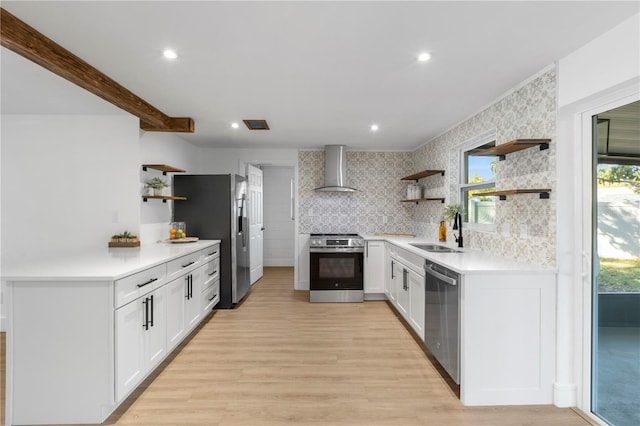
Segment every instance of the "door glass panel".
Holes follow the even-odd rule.
[[[640,424],[640,326],[640,101],[593,116],[594,154],[594,180],[593,184],[594,216],[593,258],[592,365],[592,411],[609,424],[619,426]]]

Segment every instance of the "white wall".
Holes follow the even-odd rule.
[[[246,175],[246,164],[263,165],[297,166],[298,162],[298,149],[245,149],[223,148],[203,148],[199,160],[199,173],[210,174],[222,174],[233,173],[242,175]]]
[[[182,169],[189,173],[199,173],[199,154],[202,149],[185,141],[179,134],[159,132],[148,132],[140,131],[140,145],[141,153],[140,164],[165,164]],[[142,202],[140,220],[140,235],[142,244],[151,244],[168,237],[168,223],[172,221],[173,211],[173,203],[178,201],[164,203],[159,200],[150,199],[146,202]],[[149,168],[146,172],[139,168],[140,172],[139,176],[141,192],[145,182],[155,177],[159,177],[171,185],[174,173],[169,173],[165,176],[160,172]],[[181,195],[174,194],[171,187],[164,189],[165,194]]]
[[[294,178],[294,168],[285,166],[263,166],[263,187],[264,195],[263,212],[264,216],[263,261],[264,266],[294,266],[295,252],[295,223],[292,217],[291,183]]]
[[[137,233],[139,229],[140,211],[139,189],[137,184],[139,165],[138,120],[133,116],[4,115],[2,119],[2,221],[1,226],[2,262],[8,262],[60,255],[70,251],[106,247],[111,235],[126,230]]]
[[[591,95],[610,88],[634,78],[640,74],[640,15],[635,15],[601,36],[559,61],[558,107],[560,108],[586,98]]]
[[[589,279],[582,276],[583,268],[589,277],[589,245],[590,236],[585,236],[583,227],[590,229],[592,221],[584,216],[590,213],[590,184],[583,174],[583,166],[588,170],[592,155],[590,135],[583,131],[590,128],[590,115],[630,102],[638,98],[640,91],[640,15],[636,15],[559,61],[558,68],[557,184],[556,188],[558,204],[556,247],[558,272],[557,295],[557,338],[556,377],[554,403],[559,406],[577,406],[586,413],[590,413],[590,374],[589,370],[590,298]],[[583,113],[587,121],[583,124]]]

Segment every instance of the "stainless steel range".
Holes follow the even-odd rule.
[[[310,243],[310,302],[363,302],[364,298],[363,283],[363,265],[364,239],[356,234],[311,234]]]

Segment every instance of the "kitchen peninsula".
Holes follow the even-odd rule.
[[[7,282],[7,424],[101,423],[208,314],[219,300],[219,240],[208,240],[184,244],[159,243],[133,248],[109,248],[17,265],[3,265],[3,277]]]

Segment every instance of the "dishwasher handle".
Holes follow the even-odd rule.
[[[453,278],[447,276],[436,271],[431,264],[425,264],[424,268],[426,273],[433,276],[438,279],[449,285],[456,286],[457,284],[457,280]]]

